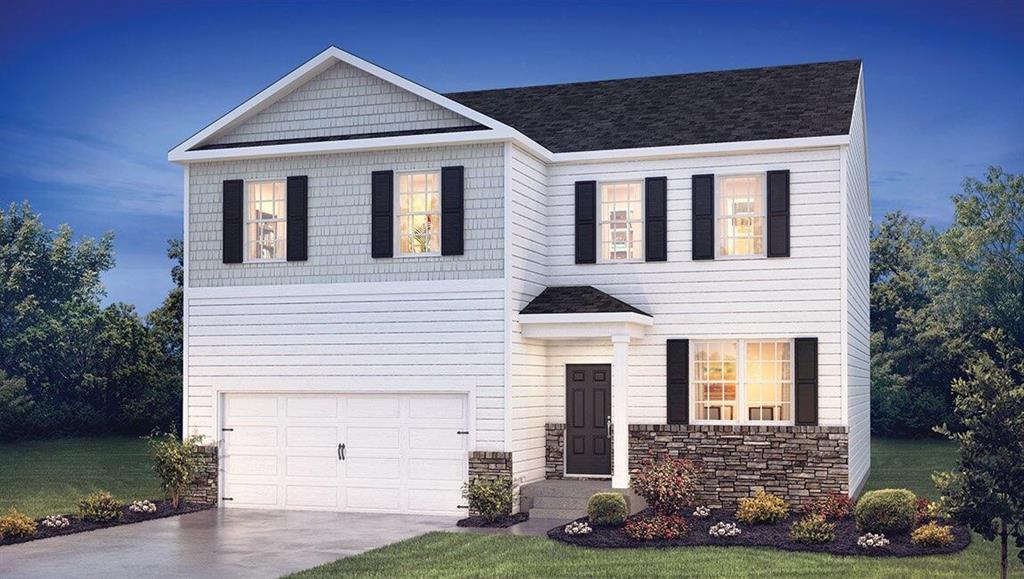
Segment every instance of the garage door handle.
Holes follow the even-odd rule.
[[[342,443],[338,445],[338,459],[341,460],[345,460],[345,445],[346,444]]]

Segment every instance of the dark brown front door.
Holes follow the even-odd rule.
[[[565,449],[567,474],[582,474],[609,475],[611,471],[611,452],[608,434],[608,422],[611,412],[611,396],[610,365],[566,365],[566,426]]]

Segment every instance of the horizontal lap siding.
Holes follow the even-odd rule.
[[[449,110],[348,64],[339,62],[290,93],[213,141],[214,144],[235,143],[294,138],[305,138],[411,130],[426,130],[470,126],[476,123]]]
[[[499,278],[503,275],[503,145],[490,144],[234,161],[191,164],[189,176],[189,287],[196,287]],[[370,177],[374,170],[436,170],[449,165],[465,166],[465,254],[456,256],[375,259],[371,257]],[[229,179],[283,179],[290,175],[308,175],[308,261],[295,262],[222,264],[222,181]]]
[[[548,175],[548,285],[592,285],[652,314],[656,322],[645,337],[630,344],[630,420],[635,423],[665,423],[665,342],[669,338],[818,336],[820,352],[820,424],[842,425],[841,360],[841,254],[840,176],[838,148],[793,152],[552,166]],[[691,176],[695,174],[757,172],[787,168],[791,173],[791,258],[691,261]],[[652,176],[668,176],[668,262],[580,265],[574,263],[573,183],[578,180],[639,180]],[[568,363],[610,363],[613,351],[608,343],[582,342],[550,344],[547,349],[549,390],[548,420],[561,420],[564,406],[564,365]]]
[[[188,403],[190,428],[214,437],[215,390],[321,391],[404,391],[418,388],[450,390],[455,386],[475,386],[476,450],[503,450],[504,393],[503,388],[503,280],[465,283],[463,289],[447,281],[433,291],[424,283],[315,286],[315,291],[304,287],[301,295],[291,295],[279,288],[243,288],[214,291],[193,290],[188,299],[190,329],[188,339],[189,388]]]
[[[545,288],[544,272],[547,258],[546,238],[547,212],[545,195],[546,181],[546,167],[541,161],[511,144],[509,206],[511,213],[511,236],[510,287],[512,316],[511,335],[512,440],[513,462],[513,475],[519,482],[526,483],[544,478],[545,460],[545,427],[548,411],[548,387],[546,347],[543,341],[524,339],[518,321],[518,312]]]
[[[870,298],[869,265],[870,202],[867,181],[867,151],[866,138],[863,128],[863,89],[858,91],[858,99],[852,123],[851,140],[847,156],[848,257],[847,266],[847,288],[848,310],[847,319],[848,361],[848,416],[850,428],[850,488],[855,491],[868,475],[870,468]]]

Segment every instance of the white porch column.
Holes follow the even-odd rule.
[[[625,489],[629,487],[628,446],[628,351],[630,339],[629,334],[620,334],[611,336],[613,347],[613,358],[611,372],[612,396],[613,450],[612,486],[617,489]]]

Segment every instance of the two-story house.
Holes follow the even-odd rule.
[[[726,504],[762,488],[799,502],[826,490],[856,494],[866,480],[870,465],[868,267],[869,203],[862,64],[851,61],[440,94],[332,46],[173,149],[168,158],[184,167],[185,213],[184,431],[217,446],[220,469],[215,491],[223,506],[458,514],[463,482],[479,476],[511,478],[518,487],[546,479],[593,476],[622,489],[645,456],[666,452],[700,461],[708,472],[702,492],[710,504]]]

